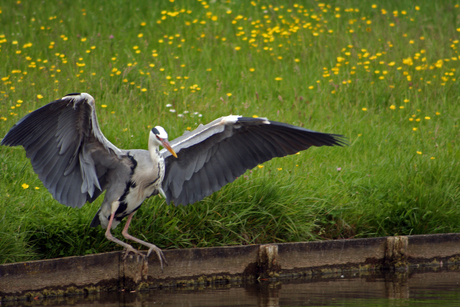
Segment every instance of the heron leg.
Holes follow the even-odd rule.
[[[153,250],[154,251],[155,251],[159,259],[161,267],[162,272],[163,270],[164,264],[168,265],[168,263],[161,249],[156,246],[156,245],[149,243],[137,238],[132,236],[128,233],[128,229],[132,218],[135,212],[132,212],[128,217],[124,228],[122,232],[122,234],[125,238],[136,242],[145,246],[149,248],[149,250],[147,254],[147,258]]]
[[[124,247],[125,247],[126,251],[124,257],[125,259],[129,252],[133,252],[133,253],[141,256],[144,257],[144,255],[139,251],[133,248],[131,245],[124,242],[116,238],[112,235],[110,230],[112,225],[113,220],[115,215],[115,213],[113,213],[110,218],[107,229],[105,235],[107,239]]]

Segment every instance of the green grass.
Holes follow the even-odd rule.
[[[185,207],[168,206],[158,197],[146,200],[135,217],[129,232],[163,248],[180,248],[344,238],[453,232],[460,232],[460,151],[458,147],[460,114],[458,85],[460,21],[458,1],[285,1],[217,1],[213,2],[183,1],[112,1],[108,3],[80,1],[46,1],[34,7],[22,1],[11,1],[0,5],[0,135],[6,134],[13,124],[30,111],[71,92],[88,92],[96,98],[100,126],[107,138],[120,148],[147,148],[148,129],[158,124],[167,127],[171,140],[197,125],[227,114],[258,115],[319,131],[346,135],[351,146],[340,148],[313,148],[298,155],[273,160],[248,172],[233,183],[196,204]],[[106,240],[102,230],[89,228],[89,224],[103,198],[78,210],[56,203],[35,175],[22,147],[0,147],[0,263],[111,251],[120,247]],[[114,235],[122,235],[119,226]]]

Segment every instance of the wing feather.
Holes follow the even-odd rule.
[[[191,132],[171,141],[171,145],[179,157],[173,158],[170,153],[164,150],[161,152],[165,159],[165,177],[163,181],[163,189],[167,197],[167,203],[173,202],[177,205],[186,205],[200,200],[218,190],[226,184],[233,181],[247,170],[252,168],[275,157],[281,157],[299,152],[313,146],[341,146],[345,145],[343,136],[318,132],[287,124],[268,120],[264,118],[248,118],[237,116],[228,116],[216,120]]]
[[[71,94],[54,101],[28,114],[12,127],[2,141],[2,145],[16,146],[21,145],[25,148],[27,157],[31,160],[32,166],[40,179],[56,200],[63,204],[73,207],[82,207],[86,201],[94,201],[107,186],[107,177],[110,167],[116,167],[118,161],[124,158],[123,152],[107,140],[100,130],[97,120],[94,98],[87,93]],[[95,160],[93,155],[98,155]]]

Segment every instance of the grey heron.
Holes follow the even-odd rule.
[[[3,139],[1,145],[23,146],[35,172],[48,190],[58,202],[71,207],[81,207],[87,202],[92,202],[106,190],[105,197],[90,226],[106,228],[105,238],[125,247],[126,252],[141,253],[129,244],[114,237],[111,232],[124,218],[128,217],[122,234],[125,238],[139,243],[149,248],[147,258],[153,250],[157,254],[162,268],[166,260],[160,248],[130,235],[128,229],[134,214],[146,198],[159,194],[165,197],[167,204],[187,205],[198,201],[211,194],[255,166],[271,159],[297,153],[312,146],[341,146],[345,143],[341,135],[322,133],[287,124],[266,119],[231,115],[219,118],[179,137],[168,143],[168,133],[159,125],[150,130],[147,150],[137,149],[125,150],[117,148],[102,133],[97,122],[95,99],[87,93],[72,93],[49,103],[25,116],[13,126]],[[160,151],[159,146],[165,147]]]

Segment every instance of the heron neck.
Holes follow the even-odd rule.
[[[160,156],[159,145],[155,143],[155,142],[150,139],[149,138],[148,148],[152,162],[155,161],[157,161]]]

